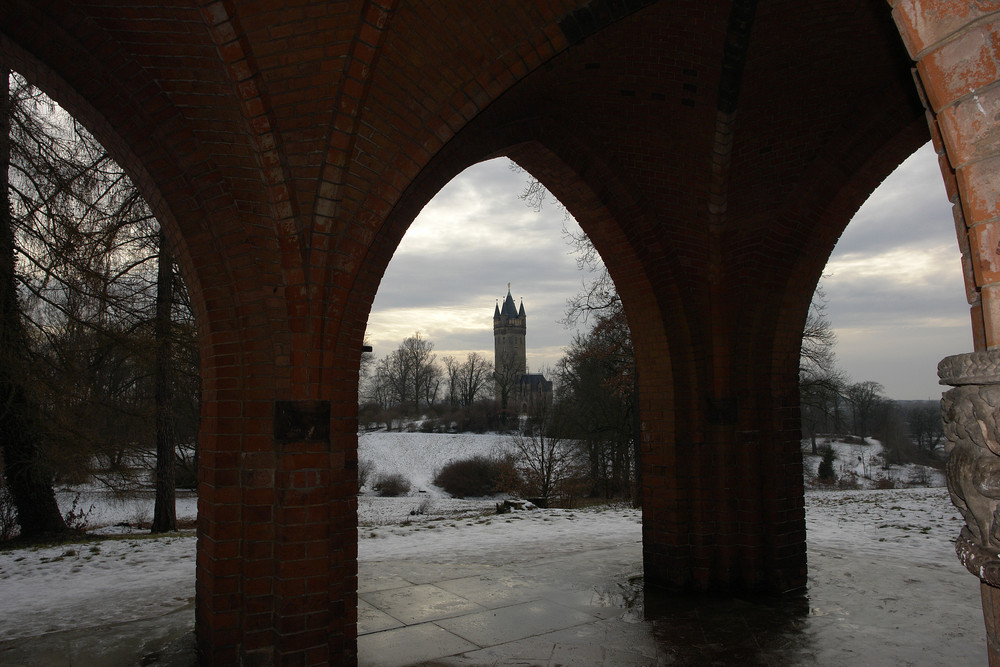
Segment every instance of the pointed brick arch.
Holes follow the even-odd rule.
[[[645,496],[644,549],[647,577],[663,585],[696,590],[787,590],[805,584],[805,544],[795,360],[809,296],[843,224],[881,177],[927,135],[910,69],[916,60],[948,192],[956,207],[977,349],[988,351],[1000,342],[1000,280],[996,265],[997,124],[979,111],[1000,107],[995,63],[997,8],[984,2],[845,0],[837,3],[559,0],[549,2],[429,0],[306,0],[296,3],[229,1],[157,3],[8,0],[0,4],[0,55],[80,118],[131,174],[176,242],[200,318],[206,394],[202,432],[197,613],[200,651],[207,664],[350,663],[356,659],[356,382],[365,323],[384,268],[418,209],[463,167],[505,153],[539,176],[570,209],[595,241],[623,296],[639,355]]]

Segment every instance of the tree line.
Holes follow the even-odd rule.
[[[477,352],[469,352],[463,361],[447,355],[438,363],[433,344],[418,332],[403,340],[398,348],[379,359],[370,353],[363,354],[361,370],[359,422],[362,426],[383,425],[388,429],[398,428],[417,419],[423,420],[425,429],[448,429],[484,431],[500,426],[498,413],[493,405],[495,374],[493,364]]]
[[[908,408],[887,397],[883,386],[874,380],[852,381],[837,366],[834,351],[836,339],[825,313],[824,292],[819,287],[807,317],[800,357],[800,406],[803,436],[809,440],[812,454],[819,454],[817,440],[822,435],[844,438],[873,438],[881,441],[889,463],[915,462],[937,464],[943,459],[944,436],[938,403],[933,401],[913,402]]]

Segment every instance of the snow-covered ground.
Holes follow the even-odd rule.
[[[508,448],[507,437],[502,435],[463,433],[451,434],[391,432],[378,431],[359,435],[359,461],[369,460],[374,464],[374,475],[398,473],[409,479],[414,487],[414,493],[421,489],[433,498],[447,495],[431,483],[436,473],[444,465],[453,460],[468,458],[477,455],[489,455],[501,452]]]
[[[834,469],[838,487],[866,489],[883,488],[890,485],[896,487],[918,486],[923,487],[942,487],[946,485],[943,469],[939,469],[915,464],[897,465],[886,465],[883,448],[879,441],[870,438],[865,440],[863,445],[859,442],[845,442],[834,439],[822,438],[817,441],[818,452],[822,452],[825,447],[829,446],[835,454]],[[822,455],[812,455],[811,444],[803,442],[803,462],[805,479],[809,482],[815,482]]]
[[[403,472],[415,485],[409,497],[383,499],[366,492],[359,497],[359,561],[374,562],[390,559],[431,559],[435,562],[511,563],[524,553],[559,553],[597,544],[610,546],[641,541],[641,512],[624,506],[578,510],[537,510],[498,515],[493,511],[494,499],[454,500],[430,484],[434,471],[449,459],[490,452],[497,444],[496,436],[379,433],[360,437],[360,457],[374,459],[378,472]],[[194,595],[194,538],[192,530],[169,536],[119,535],[67,545],[0,551],[0,641],[142,618],[189,606]],[[834,552],[852,558],[873,560],[903,558],[956,572],[963,571],[954,554],[953,541],[962,524],[943,487],[882,490],[810,491],[806,494],[809,552]],[[94,527],[104,529],[151,513],[152,505],[103,505],[100,494],[92,490],[80,496],[78,507],[96,506],[88,517]],[[196,508],[189,494],[178,506],[179,519],[193,519]],[[61,503],[71,502],[76,493],[60,493]]]
[[[84,528],[89,533],[106,535],[142,533],[148,531],[153,516],[154,494],[152,490],[135,491],[125,495],[92,485],[57,489],[56,498],[61,510],[71,526]],[[195,492],[188,490],[177,490],[176,495],[176,512],[180,525],[192,526],[197,514],[197,498]]]

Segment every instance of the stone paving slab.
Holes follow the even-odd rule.
[[[358,606],[358,614],[357,629],[358,635],[362,635],[400,627],[405,624],[401,621],[378,609],[363,599],[359,599]]]
[[[539,600],[438,621],[438,625],[482,647],[492,646],[595,621],[595,617],[557,604],[547,600]]]
[[[380,575],[370,571],[358,577],[358,594],[410,586],[418,582],[410,581],[396,575]]]
[[[358,637],[359,667],[400,667],[443,656],[459,654],[472,650],[477,650],[477,646],[432,623],[424,623],[366,635]]]
[[[0,667],[121,667],[153,663],[159,667],[178,666],[186,667],[195,663],[193,625],[194,609],[192,604],[177,611],[132,622],[49,633],[24,639],[0,643]]]
[[[538,598],[538,588],[533,581],[515,572],[489,572],[484,574],[437,582],[438,587],[488,608],[501,607]]]
[[[431,584],[422,584],[360,594],[359,598],[392,617],[408,625],[439,619],[482,610],[481,606],[471,601]]]

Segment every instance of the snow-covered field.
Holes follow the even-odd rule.
[[[502,452],[508,447],[506,436],[493,434],[458,433],[454,434],[389,432],[379,431],[359,435],[359,460],[371,460],[375,465],[374,475],[398,473],[410,479],[415,488],[423,490],[434,497],[446,495],[432,484],[436,471],[450,461],[478,455],[489,455]]]
[[[839,487],[869,489],[883,487],[888,483],[894,486],[919,486],[942,487],[946,485],[943,469],[939,469],[913,464],[886,466],[882,445],[875,439],[866,439],[865,444],[842,442],[837,440],[821,438],[816,442],[820,453],[828,445],[835,453],[834,468]],[[811,455],[811,445],[803,443],[803,454],[804,474],[807,481],[815,480],[822,455]]]
[[[90,485],[56,490],[57,501],[64,515],[69,517],[69,523],[75,527],[84,527],[89,533],[106,535],[142,533],[149,529],[153,514],[154,492],[150,490],[137,491],[124,496],[99,487]],[[188,490],[177,490],[176,495],[176,512],[180,525],[192,526],[197,514],[197,498],[195,492]]]
[[[450,461],[478,455],[489,455],[500,451],[506,444],[504,436],[470,433],[450,434],[385,432],[373,432],[359,435],[359,462],[370,461],[374,466],[368,485],[380,475],[400,474],[411,482],[412,488],[408,496],[401,498],[383,498],[362,486],[358,508],[358,520],[364,536],[366,527],[392,525],[407,521],[423,522],[443,516],[491,511],[494,507],[496,499],[454,499],[431,483],[437,471]]]
[[[512,563],[523,553],[556,553],[596,544],[612,545],[641,541],[641,512],[624,506],[581,510],[537,510],[498,515],[493,512],[493,500],[454,500],[430,484],[435,469],[452,458],[490,452],[497,444],[497,436],[375,433],[360,437],[360,457],[374,460],[378,472],[403,472],[415,485],[409,496],[393,499],[362,493],[359,499],[359,561],[366,562],[406,559],[431,559],[435,562]],[[83,628],[144,618],[189,606],[194,595],[194,538],[192,530],[169,536],[120,535],[65,545],[0,551],[0,642],[73,628]],[[834,553],[870,561],[899,558],[961,572],[952,545],[962,523],[943,487],[882,490],[808,491],[806,497],[809,552]],[[151,504],[102,506],[99,493],[82,493],[77,507],[95,505],[88,518],[99,531],[120,532],[123,528],[108,528],[151,512]],[[196,510],[191,495],[178,505],[178,517],[192,519]],[[76,493],[62,493],[61,502],[71,502]],[[844,450],[842,460],[850,460],[851,450]],[[969,574],[970,590],[976,586]]]

